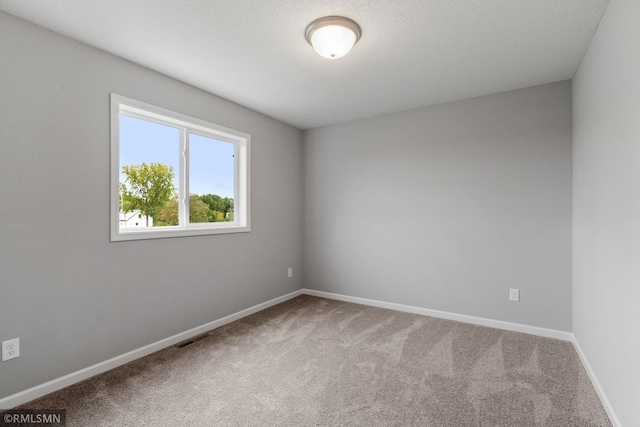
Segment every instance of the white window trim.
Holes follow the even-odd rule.
[[[251,135],[139,101],[119,95],[111,93],[111,175],[110,179],[111,191],[110,221],[111,241],[119,241],[219,234],[250,232],[250,155]],[[184,225],[130,230],[120,229],[119,218],[119,189],[120,171],[119,140],[119,116],[121,112],[136,117],[175,127],[187,128],[189,132],[234,144],[234,176],[234,222],[193,223],[188,223],[189,194],[185,194],[179,202],[184,204],[179,222]],[[181,167],[179,171],[179,186],[184,189],[188,172],[184,149],[186,137],[185,132],[181,131]]]

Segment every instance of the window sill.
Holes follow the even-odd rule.
[[[162,227],[162,229],[155,229],[118,231],[112,232],[111,237],[111,241],[117,241],[140,240],[164,238],[182,237],[208,235],[242,233],[251,231],[250,226],[230,226],[214,226],[200,227],[196,226],[188,227]]]

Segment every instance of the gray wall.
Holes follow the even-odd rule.
[[[279,122],[166,77],[45,30],[0,12],[0,340],[20,337],[21,358],[0,363],[0,394],[1,398],[301,288],[302,185],[302,132]],[[109,236],[109,100],[110,91],[252,134],[252,233],[110,243]],[[287,267],[294,267],[295,278],[287,279]]]
[[[567,331],[571,330],[571,82],[562,82],[306,131],[304,146],[304,280],[306,288]],[[509,302],[508,289],[521,288],[521,303]]]
[[[639,337],[640,317],[640,54],[640,3],[636,0],[612,0],[609,5],[574,80],[574,158],[573,229],[574,261],[573,278],[574,333],[623,426],[640,426],[640,367],[640,341]]]

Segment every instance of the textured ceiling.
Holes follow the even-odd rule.
[[[324,0],[116,0],[98,1],[76,0],[0,0],[0,9],[54,31],[160,72],[303,129],[563,80],[572,78],[609,0]],[[347,57],[332,61],[319,57],[303,38],[306,26],[315,19],[327,15],[344,15],[358,22],[363,32],[361,40]]]

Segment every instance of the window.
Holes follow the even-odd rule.
[[[111,241],[243,232],[250,231],[249,173],[250,169],[250,135],[111,93]]]

